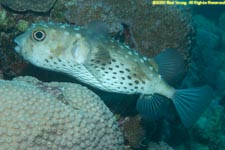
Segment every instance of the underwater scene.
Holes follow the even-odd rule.
[[[50,0],[0,0],[0,150],[225,150],[225,1],[220,0],[216,1],[148,0]]]

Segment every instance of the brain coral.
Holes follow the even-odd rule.
[[[123,150],[123,138],[113,115],[100,99],[100,98],[86,88],[76,84],[68,83],[60,83],[56,82],[46,83],[41,82],[34,78],[28,77],[20,77],[10,81],[0,80],[0,149],[6,150],[11,149],[23,150],[27,149],[32,150],[45,150],[49,149],[66,150],[72,149],[77,150],[85,149],[86,150]]]

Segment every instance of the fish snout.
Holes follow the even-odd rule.
[[[16,37],[14,40],[15,43],[17,44],[14,49],[17,53],[20,53],[21,51],[22,41],[20,37]]]

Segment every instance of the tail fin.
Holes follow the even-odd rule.
[[[189,127],[194,124],[197,119],[199,118],[202,113],[207,107],[210,103],[212,99],[213,94],[212,89],[208,86],[202,86],[204,87],[200,87],[187,89],[176,90],[176,91],[173,96],[172,99],[176,109],[180,117],[181,121],[184,125],[185,127]]]

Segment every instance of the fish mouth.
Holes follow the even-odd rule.
[[[21,47],[19,46],[15,46],[14,50],[18,53],[20,53],[21,49]]]
[[[14,50],[18,53],[22,52],[21,51],[21,44],[20,46],[21,40],[19,38],[15,38],[14,41],[17,45],[15,46]]]

